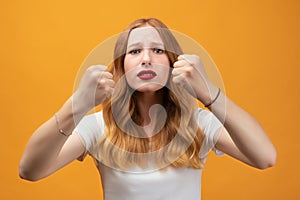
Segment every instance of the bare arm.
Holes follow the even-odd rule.
[[[244,110],[237,105],[231,100],[227,97],[222,92],[218,98],[212,105],[210,109],[221,121],[225,119],[224,123],[225,129],[221,130],[222,132],[216,144],[216,148],[231,156],[236,158],[250,165],[260,169],[264,169],[273,166],[276,162],[276,150],[272,143],[266,134],[262,127],[256,119]],[[212,86],[211,91],[215,91],[211,93],[217,94],[216,93],[217,88]]]
[[[108,72],[105,72],[103,66],[93,66],[88,69],[84,75],[77,91],[66,102],[57,113],[59,124],[57,124],[55,117],[52,117],[36,130],[30,139],[27,145],[19,165],[19,173],[22,178],[33,181],[38,180],[47,176],[74,160],[84,153],[85,149],[84,145],[81,142],[77,134],[68,135],[73,132],[76,125],[90,109],[99,104],[113,92],[114,83],[112,79],[112,75]],[[59,132],[59,128],[63,130],[67,135],[67,136]]]
[[[83,145],[75,137],[77,136],[66,136],[60,133],[59,133],[55,118],[52,117],[35,131],[28,143],[21,160],[19,166],[19,171],[20,177],[25,179],[34,181],[46,176],[50,174],[66,164],[70,162],[78,157],[83,153],[85,149]],[[75,127],[75,123],[73,118],[72,105],[72,101],[73,100],[69,99],[58,112],[59,114],[59,119],[61,128],[67,133],[71,133]],[[59,159],[59,155],[63,153],[63,149],[69,148],[72,147],[72,151],[70,151],[69,155],[65,155],[65,161],[60,161],[62,166],[58,167],[56,164],[60,158]],[[80,115],[83,116],[84,112]]]
[[[257,168],[264,169],[274,165],[276,161],[276,150],[263,129],[256,119],[236,104],[223,93],[221,91],[220,94],[214,103],[210,106],[210,109],[219,120],[224,123],[225,128],[222,128],[220,136],[215,146],[220,150],[237,159]],[[194,55],[180,55],[178,61],[174,63],[173,78],[173,82],[183,85],[200,101],[205,105],[209,105],[218,94],[218,88],[209,80],[199,57]]]

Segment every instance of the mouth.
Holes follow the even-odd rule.
[[[151,70],[143,70],[141,71],[136,75],[141,79],[144,80],[148,80],[152,79],[158,75],[153,71]]]

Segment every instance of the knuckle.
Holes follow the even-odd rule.
[[[187,67],[185,73],[186,76],[191,76],[192,75],[194,70],[193,69],[192,67]]]
[[[93,66],[89,66],[86,70],[86,71],[91,73],[92,72],[94,71],[95,67],[96,66],[91,65]]]
[[[112,80],[111,84],[113,88],[115,85],[115,81]]]
[[[107,79],[100,79],[99,81],[99,85],[100,87],[104,87],[105,86],[107,81],[105,80]]]
[[[202,62],[201,58],[197,55],[194,55],[195,62],[199,62],[202,63]]]
[[[108,85],[106,88],[105,86],[105,91],[108,93],[112,92],[111,91],[111,89]]]
[[[97,71],[94,71],[91,73],[91,77],[95,79],[102,79],[102,72]]]
[[[106,85],[106,80],[105,79],[101,79],[100,82],[101,85],[104,86]]]
[[[178,77],[173,77],[173,81],[176,85],[178,82]]]
[[[104,87],[103,94],[106,96],[111,94],[111,88],[109,87]]]
[[[178,75],[179,73],[177,69],[176,68],[172,70],[172,74],[174,75]]]

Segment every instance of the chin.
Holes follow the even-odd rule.
[[[134,89],[136,90],[134,91],[145,93],[152,93],[157,91],[163,88],[164,86],[156,84],[152,84],[144,86]]]

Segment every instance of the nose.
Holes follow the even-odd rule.
[[[144,49],[142,57],[142,65],[151,65],[151,60],[150,53],[149,49]]]

